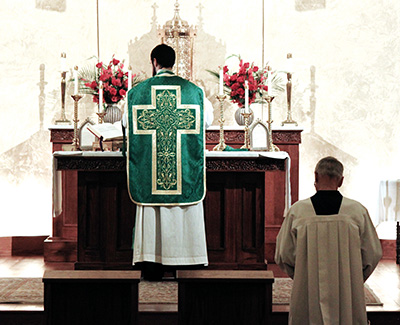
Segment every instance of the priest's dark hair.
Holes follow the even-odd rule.
[[[156,59],[158,64],[163,68],[172,68],[175,63],[175,59],[176,57],[175,52],[173,48],[165,44],[160,44],[153,49],[151,53],[151,62],[153,62],[154,58]]]

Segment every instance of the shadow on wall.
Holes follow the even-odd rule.
[[[325,9],[326,7],[326,0],[295,0],[295,10],[300,11],[307,11],[321,9]]]
[[[36,0],[36,1],[35,5],[36,9],[48,10],[53,11],[62,12],[66,11],[66,0]]]

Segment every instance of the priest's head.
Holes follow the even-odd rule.
[[[176,57],[175,52],[173,48],[165,44],[160,44],[153,49],[151,53],[151,61],[153,68],[153,76],[161,69],[172,69],[175,63],[175,59]]]
[[[343,164],[338,160],[331,156],[327,156],[329,157],[322,158],[317,164],[315,168],[315,182],[314,184],[317,191],[322,190],[336,190],[342,185],[343,181]]]

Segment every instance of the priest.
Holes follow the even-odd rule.
[[[364,283],[374,270],[382,255],[381,245],[366,208],[358,202],[342,196],[338,190],[343,181],[343,166],[335,157],[325,157],[318,162],[315,169],[315,182],[316,194],[310,198],[295,203],[288,212],[277,237],[275,257],[276,262],[293,280],[289,317],[289,324],[367,324],[367,318],[364,293]]]
[[[204,108],[206,100],[203,90],[187,80],[175,75],[172,70],[175,62],[175,51],[169,46],[161,43],[151,51],[151,62],[153,69],[153,77],[142,82],[128,92],[127,129],[127,166],[129,194],[133,202],[137,205],[133,249],[133,264],[141,263],[143,277],[148,280],[160,280],[164,272],[164,266],[196,266],[204,266],[208,264],[203,206],[203,201],[205,194],[205,135],[206,121],[209,126],[213,119],[212,106],[205,113]]]

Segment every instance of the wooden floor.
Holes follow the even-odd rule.
[[[398,321],[392,324],[400,324],[400,266],[396,264],[394,260],[382,260],[378,265],[375,271],[366,282],[379,298],[383,302],[383,306],[367,306],[369,320],[370,319],[381,317],[382,313],[390,313],[393,320],[393,314]],[[73,263],[57,263],[45,264],[42,257],[36,256],[34,257],[0,257],[0,278],[19,277],[42,277],[45,270],[56,269],[68,270],[69,269],[73,270]],[[43,312],[43,305],[0,304],[0,313],[9,312]],[[138,310],[145,313],[158,312],[162,312],[169,313],[177,311],[177,306],[169,306],[163,311],[163,307],[151,306],[141,306]],[[273,305],[273,312],[277,314],[287,314],[289,306],[284,306]],[[283,277],[286,275],[274,265],[270,265],[269,269],[274,272],[275,277]],[[387,322],[371,322],[372,324],[383,323],[388,325],[393,323],[389,321]]]

